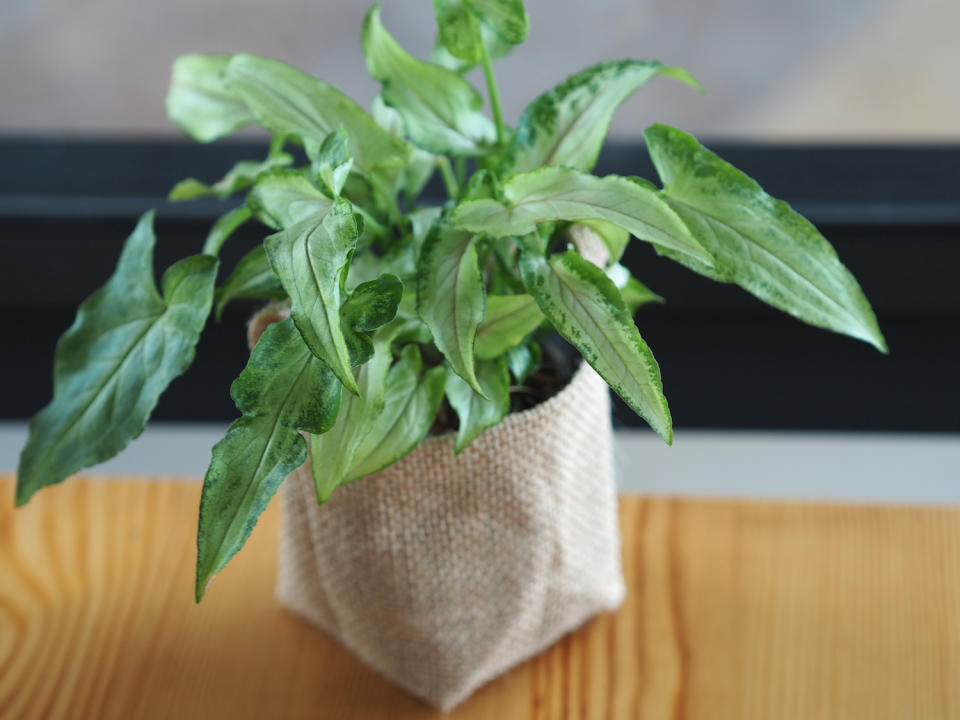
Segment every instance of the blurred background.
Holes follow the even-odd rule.
[[[678,2],[674,0],[526,0],[531,26],[528,41],[499,65],[505,115],[514,120],[530,99],[585,65],[604,59],[650,58],[687,67],[709,91],[705,97],[661,79],[629,101],[614,119],[612,133],[615,138],[636,138],[653,119],[675,124],[702,136],[772,140],[947,140],[960,138],[960,46],[955,35],[960,24],[960,4],[952,0],[725,0],[721,2]],[[43,132],[133,136],[174,134],[164,115],[163,102],[170,64],[177,55],[190,52],[253,52],[281,59],[327,79],[366,106],[377,89],[366,75],[358,38],[367,3],[344,0],[168,0],[160,3],[131,0],[3,0],[0,11],[0,132]],[[429,53],[435,34],[431,0],[383,0],[383,22],[407,49],[422,57]]]
[[[736,288],[717,286],[677,268],[635,242],[627,259],[635,273],[669,301],[637,319],[662,368],[677,430],[676,446],[669,450],[621,405],[616,412],[621,484],[630,490],[803,497],[960,501],[960,367],[960,297],[954,277],[960,262],[960,4],[954,0],[738,0],[687,2],[660,0],[525,0],[532,24],[528,41],[497,65],[506,120],[513,123],[529,100],[585,66],[604,59],[649,58],[687,67],[708,91],[705,97],[671,80],[656,80],[629,99],[615,116],[599,172],[650,175],[640,135],[655,120],[688,129],[814,221],[853,270],[874,306],[893,353],[887,358],[858,342],[809,328],[765,308]],[[50,399],[50,370],[56,337],[70,324],[77,303],[108,277],[121,243],[143,209],[158,207],[158,268],[195,251],[223,204],[168,205],[165,192],[184,175],[215,180],[237,159],[261,155],[261,137],[254,131],[207,148],[188,144],[165,119],[164,100],[172,59],[187,52],[254,52],[286,61],[334,83],[366,107],[378,88],[367,76],[358,40],[366,3],[338,1],[263,0],[4,0],[0,5],[0,249],[0,303],[5,339],[0,345],[0,370],[13,381],[0,400],[0,471],[12,470],[26,434],[26,419]],[[106,467],[107,471],[201,475],[211,446],[235,414],[227,389],[244,364],[243,324],[251,305],[229,310],[222,326],[208,326],[194,369],[171,386],[142,440]],[[431,0],[383,0],[385,26],[416,56],[428,56],[435,34]],[[227,246],[225,267],[262,236],[252,233]]]

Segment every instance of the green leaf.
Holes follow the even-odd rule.
[[[492,122],[480,111],[483,103],[482,97],[468,82],[454,72],[414,58],[399,46],[380,23],[379,6],[374,6],[367,15],[363,31],[363,47],[369,73],[383,84],[383,100],[400,112],[413,142],[429,152],[450,155],[478,155],[485,152],[487,147],[495,138],[495,129]]]
[[[649,80],[660,74],[671,76],[699,89],[699,84],[683,69],[666,67],[655,61],[624,60],[613,62],[602,62],[569,77],[553,89],[541,95],[528,106],[521,117],[502,168],[504,174],[529,171],[547,165],[566,166],[585,171],[592,171],[607,133],[612,116],[619,105]]]
[[[418,248],[418,254],[426,238],[437,223],[441,216],[443,209],[440,207],[423,207],[408,214],[412,227],[412,233],[414,245]]]
[[[477,380],[484,394],[478,394],[457,374],[448,374],[445,387],[445,392],[450,404],[458,414],[459,426],[454,448],[457,455],[461,452],[486,429],[500,423],[509,411],[509,377],[506,363],[501,359],[479,361],[476,366]]]
[[[493,265],[488,272],[488,281],[487,290],[489,294],[511,295],[525,292],[516,268],[518,251],[520,246],[517,238],[505,237],[491,241],[492,249],[492,261]]]
[[[655,293],[639,281],[632,277],[629,277],[625,285],[621,289],[621,295],[632,316],[642,306],[651,303],[664,303],[665,301],[663,297]]]
[[[222,215],[214,224],[208,234],[202,250],[203,254],[217,256],[225,242],[244,224],[252,217],[252,213],[248,207],[244,205],[233,209]]]
[[[517,384],[523,384],[529,374],[539,368],[542,358],[542,353],[540,344],[535,341],[519,345],[508,350],[504,356],[510,371]]]
[[[374,342],[375,348],[373,358],[356,370],[356,384],[360,394],[343,396],[335,424],[330,431],[319,435],[311,434],[309,439],[311,466],[318,502],[322,503],[329,499],[335,489],[345,482],[361,444],[371,431],[385,406],[386,377],[392,360],[390,346],[395,328],[391,325],[377,333]]]
[[[161,394],[192,362],[196,343],[210,311],[218,261],[208,255],[195,255],[175,263],[162,275],[162,296],[155,286],[153,264],[153,212],[146,213],[126,242],[112,277],[80,305],[74,322],[58,342],[53,373],[53,400],[30,421],[28,439],[20,458],[16,496],[17,505],[23,505],[39,488],[60,482],[73,473],[112,458],[142,432]]]
[[[377,93],[371,102],[371,114],[375,122],[394,137],[403,138],[406,131],[402,116],[397,110],[386,104],[381,94]]]
[[[502,193],[502,189],[498,184],[497,178],[488,170],[481,168],[472,174],[461,196],[463,200],[486,199],[491,199],[499,197]]]
[[[344,127],[349,137],[349,152],[361,172],[367,173],[378,167],[403,167],[409,160],[410,146],[381,129],[364,110],[336,88],[285,63],[252,55],[233,56],[225,71],[228,87],[242,98],[259,123],[273,132],[299,137],[305,145],[320,145],[330,133]]]
[[[355,363],[350,355],[341,325],[340,314],[344,286],[351,256],[360,233],[357,217],[348,201],[340,199],[323,218],[309,218],[266,238],[264,244],[269,261],[291,300],[291,315],[311,352],[326,363],[349,391],[356,394],[357,388],[351,368]]]
[[[450,223],[463,230],[499,237],[511,235],[521,236],[533,232],[539,223],[562,220],[570,221],[603,220],[612,223],[653,244],[691,256],[705,264],[713,262],[710,254],[693,238],[681,219],[656,192],[627,178],[611,175],[600,178],[568,168],[549,167],[514,176],[504,186],[505,205],[491,199],[472,200],[460,204],[451,216]]]
[[[181,56],[174,61],[170,85],[166,98],[166,108],[169,119],[191,138],[199,142],[209,142],[230,134],[254,122],[254,118],[247,108],[242,97],[226,85],[224,76],[232,56],[191,54]]]
[[[545,318],[533,297],[527,294],[516,295],[487,295],[485,316],[477,331],[475,350],[476,358],[487,359],[501,356],[509,349],[519,344],[542,324]]]
[[[437,44],[430,61],[457,72],[462,72],[482,62],[485,46],[491,58],[500,58],[508,54],[512,46],[523,42],[530,26],[521,0],[433,0],[439,30]]]
[[[405,167],[398,169],[390,176],[385,172],[381,174],[388,175],[388,186],[395,192],[404,191],[408,198],[415,198],[420,195],[436,169],[438,156],[412,145],[411,159]],[[372,102],[372,114],[377,123],[393,135],[401,138],[405,136],[405,124],[398,111],[386,104],[379,93]]]
[[[334,202],[312,183],[300,170],[272,170],[260,176],[248,196],[247,203],[256,218],[273,229],[287,228],[306,219],[318,219],[326,215]]]
[[[222,317],[223,310],[230,301],[239,298],[274,299],[282,299],[287,297],[279,278],[270,265],[263,245],[258,245],[241,259],[221,287],[217,289],[215,296],[215,313],[218,323]]]
[[[364,332],[375,330],[393,320],[396,315],[403,292],[403,283],[395,275],[384,273],[370,281],[359,284],[341,306],[341,326],[353,366],[367,362],[372,357],[374,349],[373,342]]]
[[[241,161],[236,163],[223,178],[212,185],[207,185],[200,181],[193,178],[188,178],[176,184],[169,194],[167,199],[173,202],[192,200],[205,197],[211,197],[226,198],[238,191],[251,186],[260,174],[274,167],[283,167],[292,164],[294,158],[286,153],[277,153],[262,161]]]
[[[268,327],[253,350],[246,367],[231,387],[231,395],[243,416],[232,424],[224,438],[214,447],[211,463],[205,477],[200,505],[196,591],[198,602],[213,578],[245,543],[261,514],[285,477],[304,463],[307,457],[306,443],[300,432],[323,433],[333,425],[340,404],[341,386],[328,367],[308,350],[291,319],[287,318]]]
[[[760,299],[808,323],[862,339],[886,353],[887,347],[871,307],[854,277],[839,260],[833,248],[814,226],[784,202],[770,197],[754,180],[713,154],[685,132],[663,125],[653,125],[644,132],[649,151],[664,185],[663,195],[715,259],[713,267],[706,267],[686,257],[668,255],[697,272],[719,281],[736,283]]]
[[[482,60],[467,61],[453,55],[444,44],[439,33],[429,58],[431,64],[437,65],[462,75],[479,64]],[[479,27],[481,39],[484,44],[491,59],[500,59],[506,57],[512,49],[514,45],[505,41],[492,30],[488,25],[480,23]]]
[[[471,65],[475,65],[481,62],[483,57],[483,41],[477,16],[470,9],[463,0],[434,0],[433,4],[439,32],[438,39],[454,57]]]
[[[325,193],[331,197],[339,197],[344,184],[352,168],[353,160],[348,151],[348,138],[345,130],[341,128],[328,136],[320,146],[317,154],[312,163],[313,168],[317,175]]]
[[[397,363],[391,368],[387,377],[383,409],[359,446],[345,481],[349,482],[370,475],[396,462],[417,447],[431,427],[443,398],[447,371],[443,366],[434,367],[421,377],[422,363],[417,345],[406,345]]]
[[[439,227],[427,238],[421,251],[417,292],[417,311],[432,333],[437,347],[444,355],[455,372],[466,380],[471,387],[482,393],[474,371],[474,344],[478,328],[484,316],[485,294],[483,279],[479,269],[474,237],[468,233],[453,230],[447,227]]]
[[[465,0],[470,9],[475,13],[482,25],[489,27],[501,38],[506,42],[514,45],[522,43],[526,38],[529,28],[529,21],[522,0]]]
[[[572,250],[553,256],[548,260],[538,254],[526,252],[521,255],[520,264],[521,274],[526,287],[557,331],[579,350],[585,359],[634,411],[644,418],[668,444],[672,444],[672,423],[667,403],[663,393],[659,368],[650,350],[641,337],[616,286],[602,271]]]
[[[628,269],[622,265],[617,263],[607,268],[605,272],[619,290],[632,316],[640,306],[650,303],[664,303],[664,298],[652,291],[633,277]]]

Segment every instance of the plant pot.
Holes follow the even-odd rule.
[[[484,683],[545,648],[599,612],[616,609],[624,595],[612,460],[612,434],[607,386],[588,364],[582,362],[567,386],[554,397],[526,411],[509,415],[503,423],[486,431],[458,456],[454,456],[452,435],[428,438],[412,453],[389,468],[337,490],[328,502],[318,507],[308,464],[295,471],[282,485],[283,521],[277,593],[280,602],[331,636],[382,675],[439,709],[451,709]]]

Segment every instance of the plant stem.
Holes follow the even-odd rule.
[[[462,187],[466,184],[466,158],[462,156],[455,157],[456,167],[456,172],[458,185]]]
[[[271,140],[268,153],[268,157],[272,158],[273,157],[282,151],[285,143],[285,136],[281,134],[272,134]]]
[[[482,63],[491,106],[496,126],[497,138],[498,147],[504,147],[504,128],[497,84],[494,76],[491,59],[485,43],[481,43],[482,51]]]
[[[445,156],[438,156],[437,165],[440,171],[448,196],[452,200],[457,200],[459,196],[459,186],[456,178],[453,173],[449,159]]]

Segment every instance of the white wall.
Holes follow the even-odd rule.
[[[626,105],[612,126],[615,137],[636,137],[650,121],[666,121],[710,137],[878,139],[960,139],[960,40],[960,3],[955,0],[744,0],[681,2],[677,0],[526,0],[533,27],[527,44],[500,65],[506,115],[513,121],[530,98],[581,67],[601,59],[649,57],[687,66],[710,91],[706,98],[669,81],[659,80]],[[164,118],[163,99],[171,60],[184,52],[255,52],[284,59],[339,85],[365,105],[376,90],[367,78],[357,40],[366,3],[346,0],[154,0],[1,0],[0,5],[0,132],[76,132],[100,134],[165,134],[174,132]],[[384,0],[384,22],[410,51],[427,54],[434,35],[431,0]]]

